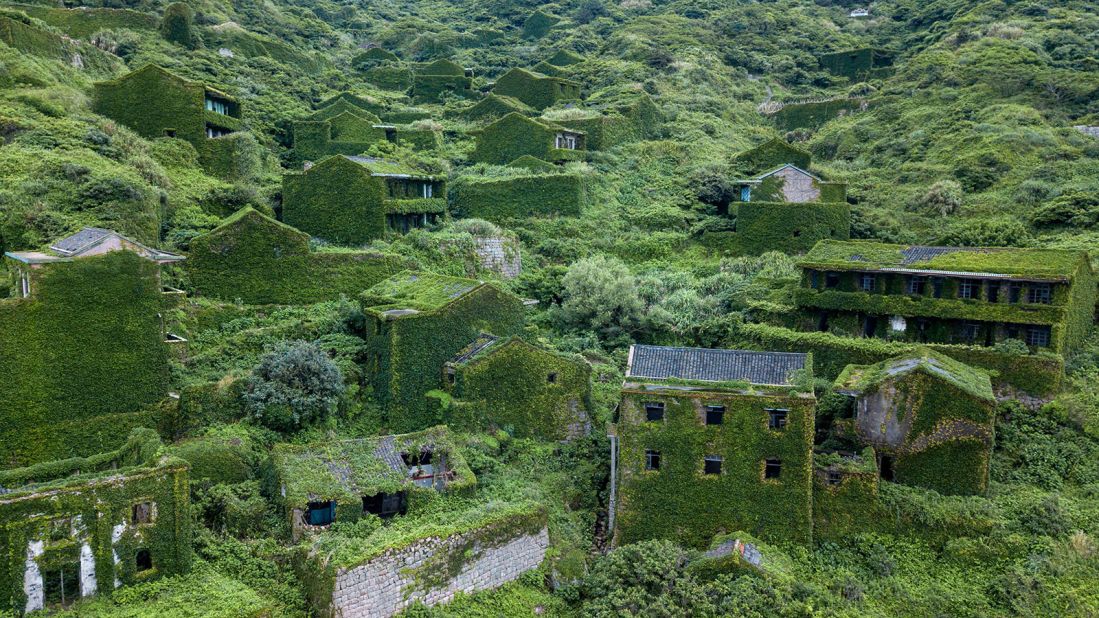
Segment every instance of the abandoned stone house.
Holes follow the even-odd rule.
[[[444,365],[445,391],[454,398],[449,411],[451,423],[458,420],[477,428],[503,429],[519,437],[534,437],[553,440],[566,440],[586,435],[591,431],[590,366],[582,357],[564,354],[532,344],[518,337],[504,338],[487,333],[481,333]]]
[[[191,563],[191,522],[187,464],[183,460],[167,457],[134,461],[143,454],[157,450],[143,447],[143,442],[159,443],[154,431],[140,429],[121,450],[94,457],[70,459],[53,463],[47,470],[40,466],[0,472],[0,607],[22,613],[64,607],[84,597],[111,593],[115,588],[188,571]]]
[[[846,202],[846,183],[827,182],[815,175],[795,165],[788,163],[749,179],[739,180],[734,183],[738,186],[739,202],[774,202],[795,203]]]
[[[825,241],[819,243],[798,262],[803,272],[801,284],[795,295],[801,328],[854,336],[898,338],[916,342],[993,346],[1006,339],[1020,340],[1031,348],[1064,352],[1082,340],[1091,322],[1096,296],[1095,274],[1085,251],[1042,249],[906,246],[862,241]]]
[[[617,487],[615,525],[616,543],[623,544],[651,538],[668,538],[690,546],[705,547],[715,535],[741,530],[767,538],[807,543],[812,539],[811,477],[815,400],[811,387],[799,386],[812,369],[806,354],[633,345],[631,349],[611,444],[617,442]]]
[[[546,109],[561,101],[578,100],[581,96],[581,85],[577,82],[565,78],[541,74],[520,68],[513,68],[496,80],[492,91],[498,95],[513,97],[538,110]]]
[[[376,285],[359,296],[366,319],[365,336],[368,345],[367,372],[373,392],[388,417],[390,426],[402,431],[419,430],[432,424],[437,417],[438,402],[427,398],[429,391],[443,389],[444,383],[442,367],[482,332],[490,332],[504,338],[519,334],[525,321],[525,306],[521,299],[492,283],[415,271],[404,271]]]
[[[468,489],[475,486],[476,480],[460,453],[453,445],[446,427],[438,426],[421,432],[364,439],[346,440],[305,445],[277,444],[271,456],[278,484],[278,492],[295,539],[307,534],[323,532],[335,521],[355,521],[367,515],[374,515],[385,519],[404,514],[435,494]]]
[[[923,347],[912,353],[892,358],[874,365],[849,365],[835,382],[835,391],[851,398],[850,418],[841,422],[857,442],[876,451],[881,479],[933,489],[943,494],[984,494],[987,488],[993,438],[996,402],[989,374]]]
[[[204,166],[210,171],[224,175],[231,175],[229,161],[234,156],[235,146],[232,142],[221,139],[239,132],[243,127],[240,103],[234,97],[203,83],[183,78],[155,65],[149,64],[117,79],[95,84],[94,111],[120,122],[146,138],[172,137],[188,141],[195,147]]]
[[[472,161],[504,165],[527,155],[546,161],[557,163],[582,159],[586,149],[585,132],[569,128],[541,118],[530,118],[516,112],[512,112],[474,132],[477,145],[469,157]]]
[[[339,155],[327,158],[299,173],[291,173],[283,175],[283,200],[282,221],[318,238],[341,244],[361,244],[382,236],[388,231],[400,233],[433,224],[446,214],[446,178],[424,172],[409,165],[375,158]]]

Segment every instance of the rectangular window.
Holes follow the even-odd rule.
[[[334,522],[335,517],[336,501],[327,501],[325,502],[309,502],[307,506],[306,515],[306,521],[309,525],[316,526],[327,526]]]
[[[719,425],[723,424],[723,419],[726,407],[718,405],[706,406],[705,417],[705,425]]]
[[[652,471],[657,471],[660,469],[661,459],[661,455],[660,451],[652,450],[645,450],[645,470]]]
[[[424,183],[422,186],[422,198],[433,198],[433,187],[432,183]]]
[[[860,289],[863,291],[870,292],[874,291],[876,284],[876,275],[871,273],[863,273],[860,277]]]
[[[1013,282],[1009,284],[1009,303],[1019,303],[1021,298],[1022,284]]]
[[[389,518],[399,514],[404,514],[407,510],[407,492],[402,491],[394,493],[380,493],[375,495],[362,497],[363,508],[363,512],[376,515],[382,518]]]
[[[927,278],[923,276],[910,276],[908,283],[908,293],[912,295],[924,295],[926,288]]]
[[[1000,284],[999,282],[989,281],[986,292],[986,298],[988,302],[995,303],[999,301]]]
[[[137,525],[148,524],[153,522],[155,517],[155,503],[151,502],[141,502],[133,505],[131,515],[131,523]]]
[[[1030,285],[1027,295],[1027,299],[1029,303],[1038,304],[1051,304],[1051,285],[1047,283],[1035,283]]]
[[[833,272],[827,272],[825,275],[825,289],[833,289],[838,287],[840,283],[840,278],[839,273]]]
[[[810,283],[810,287],[814,289],[818,289],[820,285],[820,274],[816,271],[810,271],[809,274]],[[746,199],[742,201],[747,201]]]
[[[651,402],[645,404],[646,422],[657,422],[662,421],[664,417],[665,405],[661,402]]]
[[[710,455],[704,457],[704,474],[709,475],[721,475],[723,458],[715,455]]]
[[[940,277],[936,277],[932,279],[932,290],[934,298],[941,298],[943,293],[944,284],[944,280]]]
[[[963,342],[972,343],[976,341],[979,338],[980,324],[968,322],[961,325],[960,336]]]
[[[964,279],[959,281],[958,286],[958,298],[965,299],[974,299],[978,297],[980,286],[980,282],[975,280]]]
[[[827,484],[833,486],[839,485],[842,481],[842,473],[838,471],[831,470],[827,472]]]
[[[557,382],[557,373],[548,373],[546,381],[550,384],[556,384]]]
[[[765,459],[764,476],[765,479],[778,479],[781,475],[781,461],[773,458]]]
[[[787,424],[788,410],[782,409],[768,409],[767,412],[769,417],[768,424],[769,429],[774,430],[784,430]]]
[[[29,297],[30,290],[29,273],[24,272],[21,277],[21,293],[23,298]]]
[[[1048,347],[1050,343],[1050,327],[1046,326],[1031,326],[1026,329],[1025,340],[1028,345],[1038,347]]]

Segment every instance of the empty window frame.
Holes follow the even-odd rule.
[[[776,479],[780,478],[782,465],[780,460],[776,458],[767,458],[764,463],[764,479]]]
[[[138,572],[142,572],[150,570],[153,568],[153,563],[151,553],[148,549],[142,549],[137,550],[135,557],[135,570]]]
[[[648,422],[658,422],[664,420],[665,406],[664,402],[649,402],[644,404],[645,414],[645,420]]]
[[[876,275],[872,273],[862,273],[859,278],[859,289],[866,292],[873,292],[876,286]]]
[[[404,514],[407,510],[407,492],[402,491],[393,493],[380,493],[370,496],[362,496],[363,513],[373,514],[383,518],[389,518],[399,514]]]
[[[927,279],[925,276],[914,275],[909,277],[907,289],[909,295],[923,295],[926,289]]]
[[[555,142],[555,148],[562,149],[574,150],[578,148],[578,140],[576,134],[564,133],[558,133]]]
[[[987,286],[986,297],[987,302],[994,303],[999,302],[1000,291],[1001,283],[994,281],[989,281]]]
[[[969,279],[963,279],[958,281],[958,298],[963,299],[975,299],[979,297],[980,281]]]
[[[1021,283],[1013,282],[1009,284],[1009,303],[1018,303],[1020,302],[1023,285]]]
[[[842,472],[834,470],[829,470],[827,473],[826,480],[827,484],[831,486],[837,486],[841,484],[843,477]]]
[[[427,182],[422,184],[421,191],[421,198],[433,198],[434,188],[433,183]]]
[[[707,475],[720,475],[722,471],[723,458],[721,456],[713,455],[708,455],[704,457],[704,463],[703,472]]]
[[[788,416],[789,410],[785,409],[767,409],[766,411],[768,415],[768,429],[779,431],[785,430],[788,420]]]
[[[308,525],[315,526],[326,526],[332,524],[335,519],[336,501],[324,501],[322,502],[309,502],[306,509],[305,520]]]
[[[650,449],[645,451],[645,470],[650,471],[657,471],[660,469],[661,461],[661,452],[657,450],[652,450]]]
[[[723,424],[725,411],[726,411],[725,406],[721,405],[707,405],[705,408],[705,425],[719,425]]]
[[[547,383],[552,384],[556,384],[558,379],[557,373],[552,372],[547,374],[547,378],[546,379]]]
[[[1031,326],[1026,329],[1025,336],[1025,341],[1029,346],[1042,347],[1048,347],[1050,344],[1050,338],[1051,332],[1049,326]]]
[[[944,279],[940,277],[936,277],[932,279],[932,294],[934,298],[941,298],[943,293],[944,285]]]
[[[229,115],[229,105],[225,102],[221,100],[210,98],[206,98],[205,103],[206,110],[225,115]]]
[[[978,339],[980,332],[980,326],[978,323],[966,322],[960,326],[960,339],[966,343],[973,343]]]
[[[839,287],[840,283],[840,277],[839,273],[835,272],[825,272],[825,289],[833,289]]]
[[[1027,293],[1027,302],[1034,304],[1050,304],[1052,299],[1052,292],[1050,284],[1046,283],[1032,283],[1029,287]]]
[[[154,521],[156,513],[155,503],[150,501],[146,501],[133,504],[131,511],[131,523],[135,525],[149,524]]]

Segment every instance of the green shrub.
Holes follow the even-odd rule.
[[[290,431],[322,421],[334,411],[344,391],[343,379],[337,366],[314,344],[299,341],[279,344],[260,361],[247,381],[243,394],[246,411],[262,424],[278,431]]]
[[[195,36],[193,29],[194,13],[190,6],[182,2],[176,2],[166,6],[160,25],[160,32],[164,39],[178,44],[189,49],[195,47]]]

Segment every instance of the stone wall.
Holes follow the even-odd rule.
[[[476,239],[478,255],[484,268],[499,273],[504,279],[513,279],[521,273],[522,265],[519,245],[517,240],[505,237],[484,237]]]
[[[439,564],[445,569],[453,557],[464,553],[480,531],[476,530],[444,539],[433,537],[424,539],[404,548],[389,551],[360,566],[338,571],[332,598],[332,616],[339,618],[389,618],[419,600],[429,606],[447,603],[459,592],[469,593],[496,588],[519,577],[523,572],[539,567],[549,546],[548,531],[544,528],[535,535],[524,533],[491,547],[482,546],[480,542],[473,542],[471,555],[465,558],[458,573],[443,584],[434,587],[423,582],[423,572]],[[416,574],[421,574],[421,581],[417,581]]]

